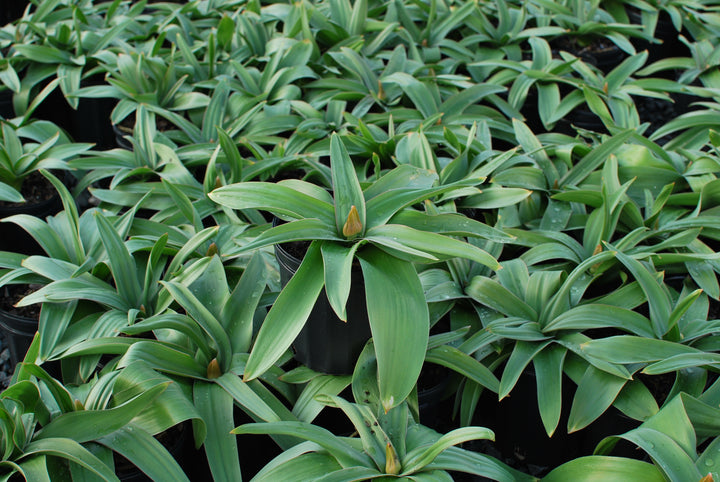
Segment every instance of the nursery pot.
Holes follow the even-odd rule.
[[[481,398],[475,417],[477,424],[490,428],[495,432],[496,440],[494,445],[511,465],[534,465],[547,471],[577,457],[592,455],[594,448],[604,437],[624,433],[636,427],[640,423],[626,417],[612,406],[604,414],[587,427],[573,433],[567,433],[566,428],[574,394],[574,384],[565,376],[562,385],[562,412],[559,423],[552,437],[548,437],[543,425],[537,405],[536,379],[534,370],[530,369],[523,373],[508,397],[498,402],[497,394],[487,391]],[[630,457],[636,457],[641,454],[627,450],[622,444],[612,454]]]
[[[17,315],[4,310],[0,310],[0,330],[2,331],[4,339],[4,344],[8,347],[10,355],[10,362],[13,367],[23,360],[28,349],[38,329],[38,320],[36,319]]]
[[[356,361],[366,342],[371,336],[366,304],[363,277],[359,267],[353,267],[350,293],[346,308],[347,322],[340,320],[334,312],[323,289],[302,330],[293,343],[296,359],[313,370],[330,374],[352,374]],[[281,282],[284,287],[300,266],[301,261],[288,252],[282,245],[275,245],[275,253],[280,269]]]
[[[0,251],[9,251],[29,255],[45,253],[34,238],[18,225],[10,222],[0,224],[0,232],[3,234],[0,237]],[[0,205],[0,219],[19,214],[26,214],[44,219],[48,216],[56,214],[62,209],[62,203],[59,194],[56,193],[49,199],[35,203],[27,202],[29,203]]]

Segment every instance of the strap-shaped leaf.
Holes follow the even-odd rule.
[[[232,350],[229,339],[222,325],[217,319],[191,291],[188,287],[180,283],[172,281],[168,281],[161,284],[169,291],[171,295],[202,328],[210,337],[218,349],[217,358],[223,373],[229,369],[232,356]]]
[[[105,247],[109,260],[115,284],[119,295],[125,299],[128,305],[135,308],[139,308],[141,303],[141,284],[138,278],[136,263],[116,230],[107,218],[96,212],[95,217],[102,242]]]
[[[365,233],[366,217],[365,199],[355,171],[355,167],[341,138],[337,134],[333,134],[330,143],[330,156],[335,214],[335,223],[338,235],[345,232],[344,227],[349,220],[352,206],[356,209],[359,219],[360,231],[354,230],[354,233],[344,236],[349,238],[361,236]]]
[[[300,219],[305,218],[315,218],[321,220],[325,225],[335,227],[335,218],[333,206],[296,190],[280,184],[260,182],[244,182],[221,187],[207,194],[212,200],[222,205],[235,209],[258,209],[270,211],[276,214],[288,216]]]
[[[207,374],[207,367],[201,365],[189,354],[179,350],[173,346],[168,345],[155,341],[137,341],[131,343],[124,355],[118,363],[118,367],[127,366],[138,360],[142,360],[148,363],[152,367],[159,371],[184,377],[205,379]]]
[[[240,426],[232,430],[232,434],[282,434],[291,435],[304,440],[312,441],[319,445],[329,453],[343,466],[348,467],[354,466],[375,467],[371,458],[364,453],[357,450],[351,445],[341,438],[336,436],[326,429],[304,422],[282,421],[269,423],[251,423]]]
[[[427,85],[419,80],[404,72],[396,72],[380,79],[382,83],[390,83],[399,86],[410,99],[413,103],[416,109],[426,118],[438,113],[438,100]]]
[[[433,461],[438,455],[451,446],[457,445],[470,440],[479,440],[483,439],[494,440],[494,433],[488,428],[471,426],[455,429],[442,436],[430,446],[421,446],[414,449],[408,453],[403,461],[403,474],[411,474],[420,470]]]
[[[576,458],[556,468],[543,478],[543,482],[564,482],[570,480],[578,482],[589,482],[601,477],[618,481],[632,481],[663,482],[667,480],[656,466],[650,463],[624,457],[615,457],[595,455]]]
[[[583,330],[597,328],[616,327],[640,336],[651,338],[655,336],[649,321],[645,316],[632,310],[607,304],[592,303],[575,307],[547,323],[544,328],[544,332],[564,329]]]
[[[368,231],[366,239],[372,240],[373,236],[380,236],[394,240],[401,244],[416,250],[425,252],[439,259],[445,259],[458,257],[469,259],[495,270],[500,269],[500,265],[494,257],[485,251],[469,243],[436,233],[417,230],[406,226],[389,224],[376,227]]]
[[[251,413],[264,421],[271,422],[280,420],[280,416],[257,394],[253,390],[250,386],[241,380],[238,376],[231,373],[225,373],[214,381],[223,388],[233,399],[238,404],[248,413]]]
[[[346,470],[351,471],[353,475],[357,472],[362,476],[354,480],[364,480],[364,474],[379,475],[379,471],[363,467],[350,467],[344,470],[331,455],[327,453],[308,452],[308,447],[316,447],[312,442],[303,442],[285,452],[271,461],[252,479],[256,482],[274,482],[280,480],[291,480],[295,478],[299,480],[320,480],[325,476],[329,477],[333,474],[340,473],[344,474]]]
[[[78,443],[70,439],[64,438],[50,438],[33,441],[24,448],[23,454],[23,458],[27,458],[37,454],[50,455],[66,459],[78,464],[100,477],[109,482],[119,482],[118,478],[108,466],[94,455],[87,449]]]
[[[269,274],[261,253],[254,254],[244,271],[238,283],[225,303],[222,308],[220,320],[224,325],[232,347],[232,353],[248,353],[251,345],[253,333],[253,317],[261,297],[264,293]]]
[[[150,405],[155,398],[166,389],[170,381],[163,384],[157,385],[151,388],[119,406],[102,410],[80,410],[63,414],[55,418],[35,435],[35,439],[44,439],[58,437],[66,437],[81,443],[90,441],[107,435],[125,426],[139,413]]]
[[[542,422],[548,436],[552,437],[559,423],[562,409],[562,386],[564,361],[568,350],[557,344],[553,344],[540,351],[533,359],[533,366],[535,371],[537,391],[537,402]]]
[[[347,321],[346,308],[346,304],[350,293],[353,261],[355,258],[355,253],[360,245],[359,243],[355,243],[348,247],[341,243],[323,243],[321,251],[323,260],[326,293],[331,306],[338,317],[343,321]]]
[[[500,382],[495,375],[483,364],[471,356],[450,345],[442,345],[428,350],[425,361],[447,367],[459,373],[478,384],[496,393],[499,389]]]
[[[634,129],[628,129],[612,136],[604,142],[597,146],[588,153],[563,176],[559,181],[559,186],[574,186],[578,184],[604,163],[611,154],[633,137]]]
[[[589,341],[582,346],[582,351],[591,356],[616,363],[626,364],[631,363],[644,363],[653,362],[684,354],[695,355],[703,354],[703,352],[689,346],[670,341],[632,336],[615,336]]]
[[[141,427],[131,425],[120,429],[113,433],[96,441],[123,456],[152,480],[160,480],[167,478],[183,482],[190,482],[174,458],[159,441]]]
[[[368,316],[375,346],[378,369],[378,382],[382,407],[387,411],[401,403],[413,389],[422,367],[428,341],[429,329],[429,314],[421,283],[413,265],[389,255],[378,249],[366,249],[359,255],[365,283]]]
[[[538,315],[532,307],[495,280],[482,276],[475,276],[471,281],[470,285],[466,289],[466,293],[475,300],[503,314],[531,321],[537,320]]]
[[[241,469],[238,451],[237,438],[229,432],[234,428],[233,411],[233,398],[221,387],[214,383],[196,382],[193,387],[193,401],[201,415],[207,427],[207,436],[204,442],[204,448],[214,480],[241,480]]]
[[[584,428],[595,420],[607,410],[612,404],[627,380],[610,374],[590,365],[579,382],[572,405],[567,426],[568,434]]]
[[[317,299],[324,284],[324,279],[320,243],[315,240],[310,246],[299,268],[281,292],[266,317],[259,331],[245,369],[244,380],[252,380],[265,372],[285,353],[302,329]]]

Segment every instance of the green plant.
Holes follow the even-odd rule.
[[[33,8],[30,13],[15,24],[15,38],[8,57],[8,68],[20,73],[13,76],[8,70],[3,79],[15,93],[14,104],[17,115],[28,115],[29,105],[37,94],[37,90],[50,80],[57,79],[62,93],[70,106],[77,110],[79,99],[73,95],[80,87],[83,80],[90,78],[97,73],[100,59],[113,50],[132,19],[122,13],[117,7],[107,8],[109,3],[94,5],[89,1],[75,2],[72,6],[58,0],[43,3]]]
[[[129,369],[139,364],[167,375],[181,385],[183,399],[195,407],[203,424],[195,427],[196,446],[204,445],[213,476],[221,480],[240,480],[240,464],[236,439],[229,434],[233,426],[233,412],[236,405],[255,419],[266,421],[297,419],[260,380],[247,383],[241,380],[254,331],[254,319],[263,308],[259,304],[264,293],[268,275],[263,257],[259,254],[251,259],[231,290],[220,256],[214,255],[196,260],[162,283],[161,307],[155,315],[146,317],[130,326],[117,327],[125,335],[152,334],[154,339],[104,337],[75,344],[63,353],[63,357],[97,354],[120,355],[116,366]],[[272,370],[264,380],[284,397],[294,400],[294,391],[277,378],[279,370]],[[287,439],[278,439],[284,448],[292,443]]]
[[[173,480],[188,480],[164,447],[140,426],[133,423],[145,411],[152,410],[153,403],[168,388],[169,380],[129,397],[113,406],[98,408],[86,405],[77,396],[89,403],[84,396],[73,393],[39,367],[30,363],[21,363],[14,374],[12,385],[0,395],[0,411],[3,415],[2,434],[4,450],[0,464],[0,472],[5,479],[18,472],[27,480],[49,480],[61,473],[72,473],[74,477],[98,477],[106,481],[119,481],[112,468],[112,449],[122,454],[153,477],[162,477],[172,473]],[[142,446],[144,450],[134,450],[126,448],[135,445]],[[99,390],[99,385],[107,387],[107,378],[95,386]],[[38,349],[36,342],[30,351]]]
[[[494,439],[492,431],[482,427],[465,427],[453,430],[443,435],[417,422],[417,415],[410,407],[410,401],[402,403],[388,410],[381,405],[377,379],[377,368],[372,342],[368,342],[360,357],[352,378],[352,390],[356,404],[337,396],[316,396],[316,400],[327,406],[340,409],[351,422],[356,432],[353,436],[338,436],[326,429],[303,422],[283,421],[264,423],[245,424],[232,431],[237,434],[285,434],[306,441],[287,450],[269,463],[257,474],[253,481],[285,479],[295,477],[301,472],[305,480],[321,480],[325,477],[348,479],[372,479],[390,476],[413,480],[428,478],[435,480],[452,480],[448,471],[459,471],[504,481],[537,479],[516,471],[490,456],[469,451],[454,446],[471,440]]]
[[[69,170],[68,161],[91,148],[91,144],[72,143],[62,134],[57,126],[47,121],[35,121],[19,126],[10,121],[0,119],[0,185],[7,196],[16,201],[24,200],[21,193],[24,181],[30,176],[42,169],[51,170]]]
[[[332,307],[341,319],[345,319],[345,306],[350,288],[350,275],[354,258],[359,260],[364,274],[370,325],[374,336],[377,353],[382,404],[388,409],[402,402],[411,390],[420,371],[428,335],[428,313],[420,282],[413,264],[416,260],[425,262],[459,256],[469,258],[492,267],[497,267],[496,260],[480,249],[440,233],[465,232],[455,221],[448,226],[428,226],[425,231],[393,223],[393,218],[410,205],[459,187],[457,183],[433,188],[437,175],[408,165],[399,166],[362,189],[349,156],[339,135],[331,138],[331,167],[334,197],[322,189],[300,181],[286,181],[275,184],[246,182],[222,187],[210,193],[211,199],[230,208],[267,210],[290,222],[268,230],[255,240],[241,247],[245,251],[277,243],[299,240],[313,240],[298,271],[284,289],[262,325],[245,372],[245,379],[253,379],[269,368],[290,345],[303,326],[321,290],[325,286]]]
[[[587,480],[599,476],[621,477],[625,480],[693,480],[712,481],[718,477],[716,466],[718,462],[718,438],[717,409],[713,402],[717,401],[717,383],[704,392],[695,396],[685,393],[678,393],[657,413],[637,428],[623,434],[606,438],[598,444],[593,455],[568,462],[550,472],[542,481]],[[649,455],[653,463],[608,456],[620,439],[628,440]],[[706,444],[702,452],[698,453],[700,441]]]
[[[127,53],[111,54],[105,56],[101,67],[106,73],[106,84],[84,87],[74,92],[76,97],[107,98],[119,99],[111,115],[111,122],[117,125],[137,111],[140,105],[146,105],[148,109],[161,116],[169,117],[172,112],[185,113],[190,110],[206,108],[210,99],[206,94],[193,90],[192,86],[186,84],[187,74],[183,76],[175,64],[175,55],[155,56],[135,51]],[[172,117],[167,120],[173,122]]]
[[[640,27],[636,25],[619,23],[608,12],[602,8],[600,0],[567,0],[560,2],[552,2],[545,0],[534,0],[528,7],[532,12],[539,26],[557,25],[565,29],[567,36],[574,39],[580,49],[584,49],[592,43],[594,39],[605,38],[609,40],[627,54],[633,55],[637,52],[628,38],[632,36],[640,37],[644,35]]]

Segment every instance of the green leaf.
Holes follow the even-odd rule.
[[[208,309],[204,305],[202,301],[195,297],[189,288],[177,282],[171,281],[161,282],[171,295],[202,328],[211,338],[217,348],[217,359],[223,373],[229,369],[232,356],[232,349],[229,338],[222,325]]]
[[[674,356],[683,354],[698,355],[704,352],[691,347],[670,341],[630,336],[614,336],[590,341],[581,346],[582,352],[594,357],[616,363],[626,364],[631,363],[644,363],[667,359]]]
[[[584,428],[595,420],[610,407],[627,380],[608,373],[589,365],[578,384],[568,420],[568,434]]]
[[[335,229],[335,218],[333,206],[298,190],[279,184],[260,182],[242,182],[221,187],[207,194],[211,199],[219,204],[235,209],[257,209],[266,210],[276,214],[288,216],[299,219],[306,218],[315,218],[321,221],[326,225]]]
[[[340,243],[324,243],[321,248],[324,270],[325,287],[327,296],[331,306],[338,318],[347,323],[346,304],[351,290],[352,267],[355,254],[360,244],[356,243],[348,247]]]
[[[113,274],[114,281],[119,293],[130,307],[136,308],[140,308],[141,300],[141,296],[140,287],[142,286],[138,279],[137,267],[133,258],[116,230],[107,218],[96,212],[95,217],[102,242],[105,247]]]
[[[593,303],[574,307],[550,321],[544,326],[544,331],[567,329],[583,331],[588,329],[613,327],[628,331],[639,336],[650,338],[655,336],[648,319],[642,315],[632,310],[606,304]]]
[[[482,276],[474,276],[470,284],[466,289],[466,293],[475,300],[490,308],[508,316],[512,316],[531,321],[537,320],[538,315],[532,307],[513,293],[496,281],[492,279]]]
[[[422,367],[429,336],[429,314],[421,283],[413,265],[393,257],[377,249],[367,249],[359,254],[362,269],[365,282],[368,316],[375,346],[378,369],[378,381],[382,406],[387,411],[401,403],[413,389]]]
[[[273,482],[281,480],[319,480],[325,476],[330,476],[335,473],[348,471],[352,471],[352,475],[359,475],[360,479],[353,480],[362,480],[367,474],[378,475],[379,471],[363,467],[351,467],[344,470],[333,457],[326,453],[308,452],[307,447],[314,444],[306,442],[297,445],[295,448],[288,450],[268,463],[253,479],[254,482]]]
[[[403,474],[406,475],[420,471],[430,463],[443,451],[452,446],[457,445],[470,440],[480,440],[485,439],[494,441],[495,437],[493,432],[489,429],[481,427],[462,427],[453,430],[443,435],[430,446],[420,446],[410,451],[402,460]]]
[[[235,30],[236,26],[234,20],[226,14],[224,14],[218,23],[217,32],[217,39],[219,44],[224,50],[228,50],[231,44],[232,40]]]
[[[207,373],[207,369],[196,361],[193,357],[171,346],[155,341],[138,341],[132,343],[118,363],[118,367],[128,366],[138,360],[142,360],[146,362],[151,366],[159,371],[186,377],[194,378],[205,379]]]
[[[119,482],[119,480],[108,466],[77,442],[66,438],[49,438],[33,441],[24,447],[23,458],[30,457],[37,454],[51,455],[66,459],[78,464],[107,481]]]
[[[666,481],[661,471],[652,464],[638,460],[620,457],[598,456],[587,456],[574,459],[556,468],[543,478],[542,482],[565,482],[569,481],[588,482],[599,480],[611,480],[617,482],[634,482],[642,480],[644,482],[662,482]]]
[[[443,345],[438,347],[428,350],[425,359],[426,362],[438,364],[444,366],[453,370],[496,393],[499,391],[499,381],[495,375],[484,365],[476,359],[452,346],[448,345]]]
[[[127,425],[132,419],[149,405],[167,388],[170,381],[166,383],[155,386],[140,394],[134,398],[116,407],[102,410],[82,410],[61,414],[35,434],[35,440],[59,437],[64,437],[72,439],[80,443],[91,441],[105,436]]]
[[[438,113],[438,107],[437,100],[427,85],[408,74],[404,72],[396,72],[380,79],[382,83],[390,83],[399,86],[402,90],[410,99],[413,103],[416,109],[426,118]]]
[[[321,427],[303,422],[282,421],[270,423],[252,423],[243,425],[234,429],[231,433],[238,434],[282,434],[291,435],[301,439],[311,441],[319,445],[335,458],[341,465],[346,466],[375,467],[371,458],[364,453],[357,450],[343,439],[334,435],[329,431]]]
[[[228,299],[222,307],[221,317],[231,344],[233,354],[249,352],[252,340],[254,314],[265,289],[269,276],[270,275],[260,252],[254,254],[244,271],[238,283]]]
[[[324,277],[321,253],[321,244],[315,240],[310,246],[299,268],[281,292],[263,322],[248,360],[244,375],[244,380],[251,380],[259,376],[270,368],[285,352],[291,345],[301,330],[307,320],[324,284]]]
[[[549,437],[553,435],[558,426],[562,410],[562,392],[563,366],[567,350],[557,344],[553,344],[539,352],[533,359],[533,363],[536,377],[538,407],[545,430]]]
[[[591,150],[562,177],[559,181],[560,186],[574,186],[578,184],[605,162],[611,154],[628,141],[634,135],[634,129],[628,129],[612,136],[602,143]]]
[[[345,231],[344,227],[349,221],[349,216],[352,205],[357,209],[361,230],[345,237],[350,238],[363,235],[366,227],[366,216],[365,199],[356,174],[354,165],[341,139],[337,134],[332,134],[330,144],[330,156],[335,214],[335,223],[338,236]]]
[[[406,226],[387,224],[370,229],[365,237],[367,241],[385,244],[382,239],[388,239],[417,251],[424,252],[439,259],[445,259],[458,257],[471,260],[495,270],[500,269],[500,264],[493,256],[479,248],[466,242],[436,233],[418,230]]]
[[[240,463],[237,444],[237,438],[230,432],[234,428],[233,411],[233,398],[221,387],[213,383],[198,382],[193,385],[193,401],[201,415],[207,427],[207,436],[204,442],[205,451],[214,480],[242,480]]]
[[[99,443],[120,454],[138,468],[152,480],[160,480],[167,479],[184,482],[189,482],[189,480],[173,457],[161,443],[142,428],[138,426],[129,425],[114,432],[98,440]]]
[[[617,252],[616,257],[632,274],[639,283],[647,297],[650,311],[650,320],[656,337],[660,338],[670,330],[668,315],[672,310],[669,298],[665,291],[661,287],[654,275],[641,263],[636,259],[626,255],[621,252]]]
[[[236,403],[243,407],[246,413],[251,413],[265,421],[271,422],[280,420],[279,415],[258,395],[244,382],[237,376],[231,373],[227,373],[214,380],[219,385],[232,396]]]

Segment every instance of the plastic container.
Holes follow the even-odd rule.
[[[357,359],[365,344],[371,335],[366,305],[364,283],[361,271],[358,267],[353,269],[352,276],[351,289],[346,309],[348,321],[344,322],[337,317],[332,308],[323,289],[304,327],[294,342],[295,359],[314,370],[330,374],[352,374]],[[275,245],[275,253],[280,269],[280,274],[283,287],[288,282],[300,266],[301,261],[289,253],[280,245]]]

